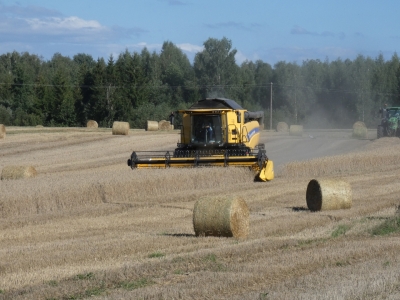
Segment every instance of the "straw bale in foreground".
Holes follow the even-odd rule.
[[[159,129],[159,125],[157,121],[152,121],[148,120],[147,122],[146,131],[157,131]]]
[[[2,170],[1,176],[1,180],[12,179],[20,179],[34,177],[38,174],[37,173],[36,169],[32,166],[5,166]]]
[[[303,126],[301,125],[291,125],[289,131],[290,135],[295,136],[302,136],[303,132]]]
[[[368,134],[368,130],[364,122],[358,121],[353,124],[353,132],[352,136],[358,138],[367,138]]]
[[[2,124],[0,124],[0,139],[4,139],[6,136],[6,129],[4,125]]]
[[[161,120],[158,124],[158,129],[161,130],[171,130],[171,126],[170,122],[165,120]]]
[[[115,135],[129,135],[129,132],[130,126],[128,122],[122,122],[117,121],[113,122],[112,130],[112,134]]]
[[[324,179],[318,180],[313,178],[309,183],[307,187],[306,196],[306,200],[308,208],[312,211],[336,210],[341,209],[347,209],[351,208],[352,204],[352,192],[351,187],[349,183],[341,179]]]
[[[242,198],[234,197],[218,196],[220,197],[205,197],[200,199],[195,203],[193,215],[193,225],[196,236],[214,236],[223,237],[246,238],[249,232],[249,210],[247,204]]]
[[[94,120],[89,120],[87,123],[87,128],[98,128],[98,123]]]
[[[289,128],[288,124],[285,122],[278,122],[277,125],[277,132],[288,132]]]

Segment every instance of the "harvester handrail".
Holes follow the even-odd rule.
[[[241,134],[242,136],[241,140],[243,144],[244,143],[248,142],[247,136],[248,138],[248,131],[247,126],[244,125],[242,128]]]
[[[238,132],[240,132],[235,124],[228,124],[228,129],[226,134],[228,135],[229,133],[230,132],[232,136],[233,139],[233,137],[237,138],[238,136]],[[234,129],[232,130],[231,128],[233,127]]]

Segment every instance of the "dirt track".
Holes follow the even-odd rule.
[[[356,139],[352,138],[352,130],[313,130],[311,131],[305,131],[302,137],[292,136],[287,133],[263,132],[260,141],[266,145],[267,154],[270,159],[274,161],[275,166],[279,169],[282,165],[291,161],[304,160],[325,156],[337,155],[365,149],[376,137],[376,132],[372,131],[369,132],[368,139]]]
[[[253,182],[250,172],[227,168],[151,170],[130,170],[125,163],[132,150],[169,150],[174,148],[179,137],[176,131],[171,133],[134,131],[128,136],[112,136],[110,130],[58,129],[38,129],[10,128],[5,140],[0,141],[0,167],[16,164],[34,165],[40,174],[35,178],[21,181],[0,181],[0,299],[72,299],[88,297],[102,299],[283,299],[395,299],[400,295],[399,274],[400,260],[398,235],[372,237],[369,230],[394,215],[400,192],[397,150],[400,146],[398,139],[374,140],[374,131],[367,140],[351,139],[351,131],[321,131],[307,132],[301,137],[292,137],[287,134],[263,132],[261,138],[278,171],[286,162],[336,154],[342,154],[389,146],[394,153],[389,165],[365,172],[371,160],[367,152],[364,166],[341,175],[353,185],[353,209],[312,213],[305,208],[305,188],[310,178],[306,164],[303,177],[286,178],[278,174],[276,180],[266,183]],[[196,198],[221,194],[243,197],[249,205],[251,233],[246,240],[195,237],[192,225],[192,211]]]

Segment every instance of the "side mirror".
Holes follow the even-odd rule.
[[[241,113],[239,113],[241,112],[237,113],[237,122],[240,123],[241,123]]]

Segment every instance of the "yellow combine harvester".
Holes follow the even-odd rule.
[[[166,152],[152,151],[133,152],[127,164],[132,168],[162,168],[175,167],[182,168],[208,166],[222,166],[251,167],[256,173],[256,179],[263,181],[268,181],[274,178],[273,162],[267,158],[264,144],[259,144],[260,126],[263,122],[264,113],[262,111],[256,112],[248,112],[233,100],[222,98],[208,98],[199,101],[186,110],[179,110],[178,113],[182,115],[181,141],[175,150]]]

